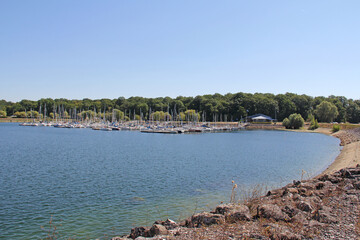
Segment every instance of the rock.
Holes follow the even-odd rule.
[[[210,213],[216,214],[220,214],[224,215],[226,213],[230,211],[230,209],[231,209],[235,206],[232,204],[222,204],[218,206],[217,206],[214,211],[213,211]]]
[[[248,207],[245,205],[241,205],[239,204],[228,212],[226,213],[225,218],[227,222],[232,222],[230,223],[241,221],[250,221],[251,219],[250,211]]]
[[[282,196],[284,197],[286,196],[293,197],[294,194],[298,194],[299,192],[297,188],[294,188],[290,187],[288,188],[284,188],[283,193],[282,191]]]
[[[190,222],[186,225],[189,227],[198,227],[207,226],[220,223],[225,221],[225,219],[224,215],[219,214],[215,214],[203,212],[203,213],[196,214],[192,216]]]
[[[300,202],[296,204],[297,208],[303,211],[307,212],[311,212],[313,209],[313,208],[310,203],[304,201],[300,201]]]
[[[291,218],[291,222],[299,223],[303,224],[303,225],[307,223],[308,221],[305,216],[304,213],[300,212],[299,212]]]
[[[330,212],[332,210],[331,207],[325,206],[321,206],[320,210],[322,210],[326,212]]]
[[[281,190],[283,189],[274,189],[276,190],[271,190],[267,192],[266,196],[277,195],[281,195],[283,191]]]
[[[325,225],[317,221],[311,220],[310,221],[308,225],[310,228],[310,229],[313,228],[323,228],[324,226]]]
[[[164,225],[167,230],[170,230],[178,227],[179,225],[174,221],[170,219],[168,219],[161,225]]]
[[[277,239],[282,240],[301,240],[301,236],[296,234],[294,234],[288,231],[284,231],[277,235]]]
[[[293,194],[298,194],[299,192],[297,188],[287,188],[287,191]]]
[[[302,194],[306,193],[307,189],[305,188],[299,188],[298,190],[300,194]]]
[[[148,237],[148,233],[149,229],[148,227],[136,227],[132,229],[131,228],[130,238],[134,239],[138,237]]]
[[[111,240],[128,240],[128,238],[120,237],[115,237],[111,238]]]
[[[353,178],[351,172],[347,169],[342,169],[338,172],[340,172],[342,177],[347,178]]]
[[[265,204],[258,207],[258,216],[261,217],[269,219],[273,219],[277,221],[285,221],[289,220],[289,217],[281,211],[281,209],[276,205],[269,204]]]
[[[297,214],[299,211],[296,209],[290,206],[284,206],[286,207],[282,208],[282,212],[286,213],[290,218]]]
[[[304,188],[310,190],[315,189],[315,184],[308,182],[302,182],[300,185],[301,188]]]
[[[331,183],[336,184],[340,183],[342,179],[338,177],[330,177],[329,180]]]
[[[299,181],[293,180],[293,185],[295,186],[297,186],[302,183]]]
[[[347,190],[344,192],[348,195],[357,195],[358,191],[359,190],[353,189],[349,189],[351,190]]]
[[[329,212],[322,210],[318,210],[320,211],[316,211],[313,216],[313,219],[319,221],[317,222],[326,223],[338,223],[338,222],[335,218],[331,216]]]
[[[344,190],[350,190],[354,189],[354,188],[353,184],[349,183],[350,184],[346,184],[344,187]]]
[[[360,181],[355,181],[357,182],[353,183],[354,188],[359,190],[360,188]]]
[[[346,195],[345,201],[346,200],[350,202],[350,204],[355,204],[359,202],[359,198],[355,195]]]
[[[157,224],[164,225],[165,221],[159,220],[158,220],[154,222],[153,225]]]
[[[168,233],[168,231],[165,226],[157,224],[154,225],[150,228],[148,236],[151,237],[159,235],[167,235]]]
[[[348,170],[351,174],[352,175],[359,175],[360,173],[360,166],[358,163],[356,167],[357,168],[348,168]]]
[[[315,187],[317,190],[323,189],[322,188],[326,185],[322,182],[320,182],[316,184]]]

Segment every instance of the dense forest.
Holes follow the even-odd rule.
[[[60,110],[68,116],[75,113],[80,114],[86,112],[105,113],[105,115],[111,115],[115,111],[122,117],[129,119],[138,118],[147,119],[155,112],[168,114],[172,116],[189,112],[189,110],[195,110],[202,121],[239,121],[244,117],[259,113],[264,114],[281,121],[293,113],[299,113],[305,119],[314,116],[322,122],[331,121],[356,123],[360,123],[360,100],[348,99],[342,96],[316,97],[291,93],[281,94],[276,95],[268,93],[257,93],[253,94],[240,92],[233,94],[229,93],[224,95],[218,94],[189,97],[180,96],[175,98],[165,97],[151,98],[137,97],[110,99],[99,99],[93,100],[85,98],[81,100],[55,99],[47,98],[36,101],[24,100],[15,103],[2,100],[0,102],[0,117],[22,117],[30,112],[39,114],[39,112],[53,118]],[[330,117],[324,116],[331,111]]]

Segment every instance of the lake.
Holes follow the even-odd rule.
[[[133,226],[150,225],[156,220],[170,218],[176,221],[201,210],[208,210],[223,201],[229,202],[233,179],[239,186],[239,199],[241,196],[240,189],[251,188],[258,184],[271,188],[285,184],[295,179],[301,179],[302,169],[307,172],[304,177],[314,176],[324,170],[336,157],[340,151],[339,140],[322,134],[279,131],[243,131],[223,133],[178,134],[174,135],[141,133],[134,131],[119,131],[106,132],[87,129],[63,129],[48,127],[23,127],[10,123],[0,123],[0,239],[37,239],[46,237],[46,231],[52,228],[49,224],[51,218],[62,236],[84,239],[104,238],[129,233]]]

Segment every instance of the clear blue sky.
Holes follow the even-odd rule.
[[[360,0],[310,0],[306,1],[242,0],[226,1],[198,0],[141,0],[106,0],[102,1],[80,0],[32,0],[0,0],[0,99],[15,101],[26,99],[37,100],[44,97],[77,99],[88,98],[111,98],[137,96],[151,97],[166,96],[192,96],[217,93],[254,92],[286,93],[291,92],[316,96],[340,95],[355,99],[360,99]]]

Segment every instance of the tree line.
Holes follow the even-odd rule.
[[[325,97],[321,96],[315,97],[290,93],[281,94],[259,93],[253,94],[240,92],[235,94],[230,93],[223,95],[218,93],[214,94],[201,95],[194,97],[189,97],[179,96],[175,98],[167,97],[150,98],[136,97],[109,99],[105,98],[92,100],[87,98],[80,100],[71,100],[63,98],[55,99],[47,98],[43,98],[37,101],[26,100],[22,100],[18,102],[9,102],[5,100],[0,100],[0,116],[18,116],[27,112],[34,114],[41,112],[47,116],[51,117],[51,113],[56,114],[56,109],[62,109],[68,115],[75,112],[78,113],[89,111],[110,115],[116,110],[118,115],[130,119],[142,117],[144,119],[148,119],[157,112],[158,115],[164,114],[176,115],[185,114],[185,112],[194,111],[200,120],[205,121],[239,121],[247,116],[262,113],[280,121],[294,113],[300,114],[305,119],[314,116],[321,122],[327,122],[331,121],[356,123],[360,123],[360,100],[347,99],[345,96],[332,96]]]

